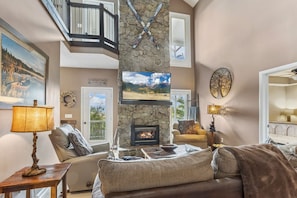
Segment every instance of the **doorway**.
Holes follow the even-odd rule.
[[[107,142],[112,143],[113,125],[113,88],[101,87],[81,87],[81,100],[82,98],[81,107],[81,120],[82,132],[87,141],[92,144],[96,143]]]
[[[275,73],[280,72],[286,70],[292,70],[297,68],[297,62],[273,68],[259,72],[259,143],[265,143],[269,138],[269,76]]]

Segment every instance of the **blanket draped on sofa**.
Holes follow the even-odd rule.
[[[224,148],[233,153],[233,154],[237,160],[243,184],[244,196],[246,198],[267,198],[276,197],[297,198],[297,173],[279,149],[274,146],[270,144],[260,144],[258,145],[247,145],[235,147],[228,147]]]

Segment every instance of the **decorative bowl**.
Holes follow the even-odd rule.
[[[167,145],[162,145],[160,146],[163,150],[167,152],[171,152],[178,147],[177,146],[176,144],[165,144]]]

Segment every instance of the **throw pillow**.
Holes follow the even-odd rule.
[[[89,143],[88,143],[82,135],[81,132],[76,129],[74,131],[68,134],[69,141],[71,142],[74,148],[74,149],[79,156],[87,155],[93,153],[93,150]]]
[[[149,160],[122,161],[102,160],[99,161],[99,176],[101,183],[101,191],[105,194],[115,192],[121,192],[145,189],[150,188],[163,187],[209,180],[213,179],[213,171],[210,164],[212,159],[212,153],[210,149],[202,149],[204,150],[189,153],[189,154],[174,158],[170,158]],[[127,182],[128,177],[133,182]]]
[[[189,134],[193,133],[193,125],[195,124],[194,120],[179,120],[178,123],[179,123],[178,127],[178,131],[179,130],[181,134]]]
[[[240,175],[239,169],[236,158],[235,157],[232,153],[223,147],[221,147],[216,149],[213,155],[212,166],[214,170],[215,178],[220,178],[237,176]]]

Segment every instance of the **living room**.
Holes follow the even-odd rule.
[[[216,129],[222,132],[225,144],[234,145],[254,144],[259,142],[259,72],[265,70],[295,62],[297,58],[295,42],[297,38],[297,29],[295,23],[296,13],[293,9],[297,6],[295,1],[270,1],[266,0],[260,1],[243,1],[237,2],[225,0],[200,0],[196,6],[192,8],[184,2],[171,0],[177,5],[170,11],[192,13],[194,32],[192,43],[193,47],[193,58],[192,69],[172,68],[172,86],[176,89],[191,89],[194,95],[199,95],[200,119],[201,125],[207,128],[212,118],[207,112],[207,105],[212,104],[217,104],[228,108],[225,116],[216,116]],[[56,26],[39,1],[29,2],[12,0],[8,2],[0,2],[1,12],[0,17],[49,56],[49,69],[46,96],[47,105],[55,107],[55,125],[59,126],[60,120],[63,118],[61,114],[60,91],[69,89],[59,82],[65,81],[65,73],[71,73],[70,69],[60,68],[60,41],[64,39]],[[3,152],[0,153],[1,160],[0,167],[0,180],[4,179],[16,171],[31,163],[30,155],[32,150],[32,134],[23,134],[17,135],[10,132],[12,112],[11,110],[0,110],[0,147]],[[234,77],[231,91],[226,97],[219,99],[213,98],[209,91],[209,81],[212,74],[218,67],[228,67],[232,72]],[[51,164],[59,162],[48,137],[48,133],[40,133],[38,142],[38,155],[40,159],[40,164]],[[107,75],[117,76],[117,71],[101,71],[90,70],[86,75],[93,73],[96,78],[103,78]],[[74,76],[68,76],[68,83],[72,81]]]

